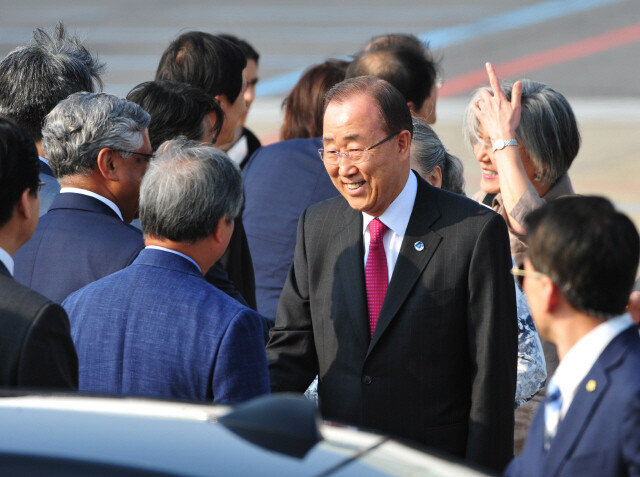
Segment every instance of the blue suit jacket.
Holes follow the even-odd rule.
[[[70,295],[62,304],[69,314],[72,335],[79,357],[79,390],[87,392],[126,394],[214,401],[218,403],[235,403],[269,392],[269,382],[261,319],[258,314],[207,283],[194,264],[180,256],[162,250],[144,249],[130,267],[102,279]]]
[[[60,186],[49,165],[40,158],[40,169],[39,180],[45,183],[39,194],[40,200],[39,216],[43,216],[48,211],[55,197],[60,192]]]
[[[243,215],[243,221],[255,270],[256,298],[258,311],[268,317],[275,317],[279,298],[293,259],[296,241],[298,220],[303,211],[311,205],[339,195],[324,167],[317,150],[323,146],[320,137],[285,141],[258,149],[243,169],[243,179],[245,190],[245,205]]]
[[[48,213],[41,217],[35,232],[30,240],[15,255],[15,277],[18,282],[42,294],[56,303],[60,303],[72,292],[98,279],[120,270],[132,262],[144,246],[142,235],[140,231],[121,220],[112,209],[100,201],[91,197],[74,193],[63,193],[56,196]]]
[[[521,455],[512,461],[506,472],[510,476],[615,476],[640,475],[640,339],[637,327],[632,327],[617,336],[604,350],[581,384],[562,422],[548,452],[544,450],[544,406],[540,407],[532,423],[524,450]],[[588,391],[585,384],[595,380],[595,390]]]

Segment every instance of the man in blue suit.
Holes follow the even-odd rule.
[[[523,453],[510,464],[506,473],[512,476],[589,476],[640,475],[640,335],[625,310],[638,266],[640,242],[637,232],[629,219],[615,210],[608,200],[598,197],[571,197],[556,200],[531,213],[526,220],[529,239],[529,249],[524,271],[515,269],[513,273],[524,276],[524,287],[539,334],[557,346],[560,363],[548,386],[546,399],[533,420]]]
[[[100,75],[104,68],[104,64],[96,60],[77,38],[68,36],[62,23],[59,23],[51,34],[39,28],[34,31],[33,40],[27,45],[16,48],[0,62],[0,114],[12,119],[33,137],[40,157],[40,181],[44,184],[40,192],[40,216],[44,215],[49,209],[54,197],[59,193],[60,187],[50,167],[42,146],[42,129],[45,117],[58,103],[73,93],[83,91],[94,92],[102,87]]]
[[[269,382],[261,319],[258,314],[209,284],[202,276],[220,257],[227,248],[242,201],[242,186],[239,170],[224,153],[212,147],[182,139],[160,145],[158,157],[150,165],[141,187],[140,216],[146,247],[130,267],[93,283],[69,296],[62,304],[70,316],[72,337],[79,355],[79,390],[88,392],[111,393],[209,401],[232,404],[269,392]]]
[[[56,196],[49,211],[42,217],[32,238],[16,255],[15,277],[21,283],[37,291],[57,303],[61,303],[70,293],[93,281],[120,270],[132,262],[144,245],[141,232],[129,224],[137,214],[140,182],[152,155],[147,128],[150,121],[149,115],[136,104],[104,93],[75,93],[59,103],[47,116],[43,130],[43,144],[52,169],[62,185],[61,193]]]

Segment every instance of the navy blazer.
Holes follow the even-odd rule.
[[[297,224],[300,216],[307,207],[327,199],[335,197],[339,194],[326,171],[317,151],[323,146],[320,138],[290,140],[263,147],[257,150],[244,168],[243,177],[245,192],[245,205],[243,215],[243,221],[252,257],[255,274],[257,308],[260,313],[271,318],[275,317],[279,298],[292,262],[295,248]]]
[[[521,455],[512,461],[506,472],[510,476],[615,476],[640,475],[640,338],[637,327],[633,326],[616,336],[602,353],[580,385],[565,417],[560,424],[549,451],[544,451],[544,405],[540,407],[532,423],[524,450]]]
[[[270,392],[261,318],[256,312],[242,305],[208,283],[194,264],[183,257],[163,250],[144,249],[130,267],[93,283],[69,296],[63,304],[70,317],[72,336],[79,355],[79,389],[84,392],[136,395],[210,401],[231,404]]]
[[[130,264],[144,246],[142,234],[138,229],[122,221],[113,210],[101,201],[85,195],[73,193],[61,193],[56,196],[48,213],[41,217],[33,236],[15,255],[15,277],[17,281],[45,296],[56,303],[60,303],[72,292],[91,282],[115,272]]]
[[[39,180],[45,184],[40,191],[39,195],[40,197],[39,216],[43,216],[49,209],[55,197],[60,192],[60,186],[49,165],[40,157],[40,169]]]
[[[51,302],[41,295],[16,282],[0,261],[0,387],[9,387],[78,389],[78,362],[76,352],[70,334],[69,322],[66,314],[60,306]]]

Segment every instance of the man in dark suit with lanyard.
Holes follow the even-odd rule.
[[[42,184],[38,179],[39,163],[36,147],[29,135],[10,120],[0,118],[0,387],[51,388],[78,389],[78,362],[75,349],[70,335],[69,322],[64,310],[41,295],[21,285],[12,278],[14,265],[13,254],[30,238],[38,222],[39,190]]]
[[[513,396],[515,392],[517,345],[516,312],[507,229],[501,217],[463,197],[433,188],[410,171],[409,157],[413,122],[406,101],[395,88],[383,80],[364,76],[340,82],[326,96],[321,156],[332,180],[342,196],[308,208],[300,219],[294,261],[283,291],[267,351],[273,392],[303,392],[317,373],[319,377],[319,404],[323,417],[367,427],[426,445],[495,469],[503,469],[513,453]]]

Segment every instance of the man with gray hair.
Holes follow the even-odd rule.
[[[9,53],[0,63],[0,114],[13,120],[30,134],[36,143],[40,159],[40,180],[44,185],[40,193],[40,216],[47,212],[55,195],[59,192],[60,188],[48,164],[42,145],[42,128],[46,115],[61,101],[73,93],[83,91],[94,92],[102,87],[101,75],[105,65],[97,61],[81,43],[78,38],[67,36],[64,25],[59,23],[52,34],[40,29],[34,30],[33,39],[28,45],[18,47]]]
[[[260,318],[258,314],[209,284],[202,275],[221,257],[227,247],[242,203],[242,185],[239,170],[226,155],[217,149],[181,138],[164,144],[143,180],[140,195],[140,216],[146,247],[129,267],[71,294],[62,304],[70,316],[72,336],[80,358],[79,389],[85,392],[110,393],[208,401],[232,404],[269,392],[269,380]]]
[[[61,193],[56,196],[49,211],[42,217],[32,238],[16,255],[15,279],[60,304],[67,295],[87,284],[122,269],[133,261],[143,247],[141,232],[128,224],[137,214],[140,182],[152,157],[148,133],[149,115],[136,104],[105,93],[75,93],[59,103],[47,116],[43,130],[43,145],[54,173],[61,183]]]

